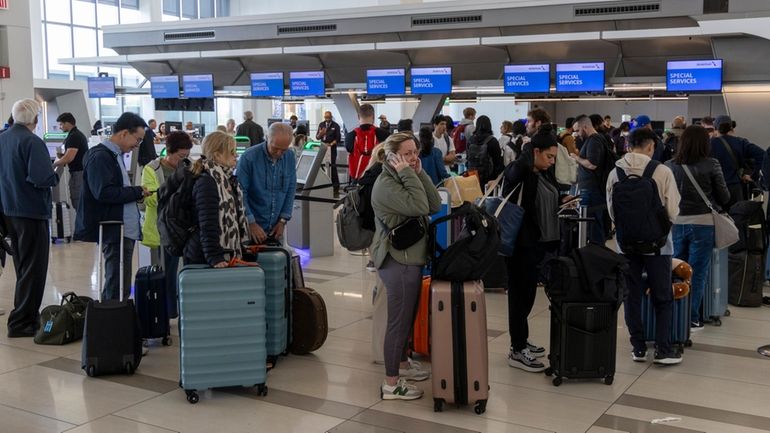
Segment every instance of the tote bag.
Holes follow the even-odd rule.
[[[710,209],[714,220],[715,236],[715,248],[719,249],[726,248],[736,243],[740,238],[739,231],[731,217],[727,214],[722,214],[716,211],[712,205],[686,165],[682,165],[683,170],[697,191],[704,202]]]
[[[510,203],[510,198],[517,190],[521,188],[521,183],[514,188],[506,197],[490,197],[488,196],[500,182],[502,174],[496,180],[494,185],[488,190],[487,195],[483,196],[479,206],[483,205],[486,211],[497,219],[499,228],[500,242],[498,252],[501,256],[512,257],[516,242],[523,220],[525,211],[521,205],[523,193],[519,194],[518,202],[514,203]]]

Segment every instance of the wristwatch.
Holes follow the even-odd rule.
[[[287,221],[285,218],[280,218],[278,221],[278,223],[283,223],[281,224],[286,225]]]

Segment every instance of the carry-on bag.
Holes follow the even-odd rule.
[[[432,373],[432,392],[434,399],[434,411],[441,412],[446,404],[466,405],[475,403],[475,414],[481,414],[485,412],[489,394],[487,327],[484,289],[481,281],[453,282],[432,280],[431,284],[430,345]]]
[[[108,221],[100,223],[99,234],[97,272],[99,284],[99,299],[87,305],[82,350],[81,367],[91,377],[122,373],[132,374],[139,365],[142,357],[142,344],[138,320],[133,301],[129,299],[124,299],[123,275],[124,271],[123,265],[124,261],[123,253],[124,249],[123,225],[122,221]],[[120,225],[119,286],[120,296],[119,300],[101,300],[104,284],[102,247],[104,227],[108,225]]]
[[[68,292],[63,295],[59,305],[51,305],[47,306],[40,312],[39,325],[34,337],[34,343],[44,345],[63,345],[81,339],[83,335],[85,323],[85,316],[87,305],[93,300],[89,297],[83,296],[78,296],[73,292]]]
[[[728,284],[728,300],[731,305],[746,307],[758,307],[762,305],[763,287],[765,281],[765,264],[766,258],[763,253],[759,254],[749,251],[743,251],[735,253],[730,251],[728,258],[729,281]]]
[[[179,323],[180,337],[180,385],[185,391],[188,402],[193,404],[199,401],[198,392],[210,388],[236,386],[257,387],[259,395],[266,395],[266,358],[265,283],[264,271],[258,266],[237,266],[218,269],[200,265],[191,265],[183,268],[179,275],[179,289],[180,311]]]
[[[690,292],[693,270],[689,264],[675,257],[672,261],[672,283],[673,299],[672,322],[670,338],[670,344],[678,346],[680,352],[684,352],[684,347],[689,347],[693,344],[690,339],[692,298]],[[648,289],[642,299],[642,319],[646,341],[656,341],[656,315],[651,296]]]
[[[325,302],[320,294],[311,288],[303,287],[293,288],[292,301],[292,339],[288,350],[295,355],[305,355],[318,349],[325,343],[328,333],[328,320]]]
[[[166,285],[166,278],[164,270],[158,266],[146,266],[138,269],[135,280],[135,302],[141,330],[141,337],[145,339],[153,339],[160,338],[164,346],[171,345],[170,328],[168,310],[168,297]]]
[[[711,323],[717,326],[721,326],[721,316],[729,316],[728,301],[728,282],[729,278],[728,269],[728,248],[722,249],[714,249],[712,253],[712,260],[704,294],[702,308],[702,320],[707,323]]]
[[[561,386],[563,378],[576,379],[588,378],[603,379],[605,384],[609,385],[613,383],[616,363],[617,317],[618,305],[613,303],[577,303],[566,302],[559,304],[551,303],[549,308],[551,312],[549,366],[545,371],[546,376],[554,376],[552,382],[554,386]]]
[[[418,306],[413,327],[412,344],[412,351],[421,355],[430,356],[430,327],[429,318],[430,302],[431,276],[423,276],[422,283]]]
[[[49,220],[51,239],[53,243],[60,239],[69,243],[71,240],[73,235],[75,220],[75,210],[66,202],[55,202],[52,206],[52,217],[50,221]]]

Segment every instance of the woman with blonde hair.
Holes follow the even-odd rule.
[[[250,239],[242,191],[240,185],[233,174],[236,163],[236,143],[233,137],[224,132],[216,131],[204,137],[202,148],[203,156],[193,164],[192,171],[197,178],[193,190],[193,198],[196,230],[186,244],[183,255],[185,264],[206,264],[218,268],[226,267],[230,258],[242,256],[242,245]]]

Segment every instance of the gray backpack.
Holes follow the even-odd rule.
[[[370,247],[375,232],[362,227],[362,218],[360,214],[360,204],[361,198],[359,193],[359,189],[353,189],[347,193],[347,195],[336,204],[335,208],[340,207],[336,217],[336,226],[338,238],[341,246],[350,251],[359,251]]]

